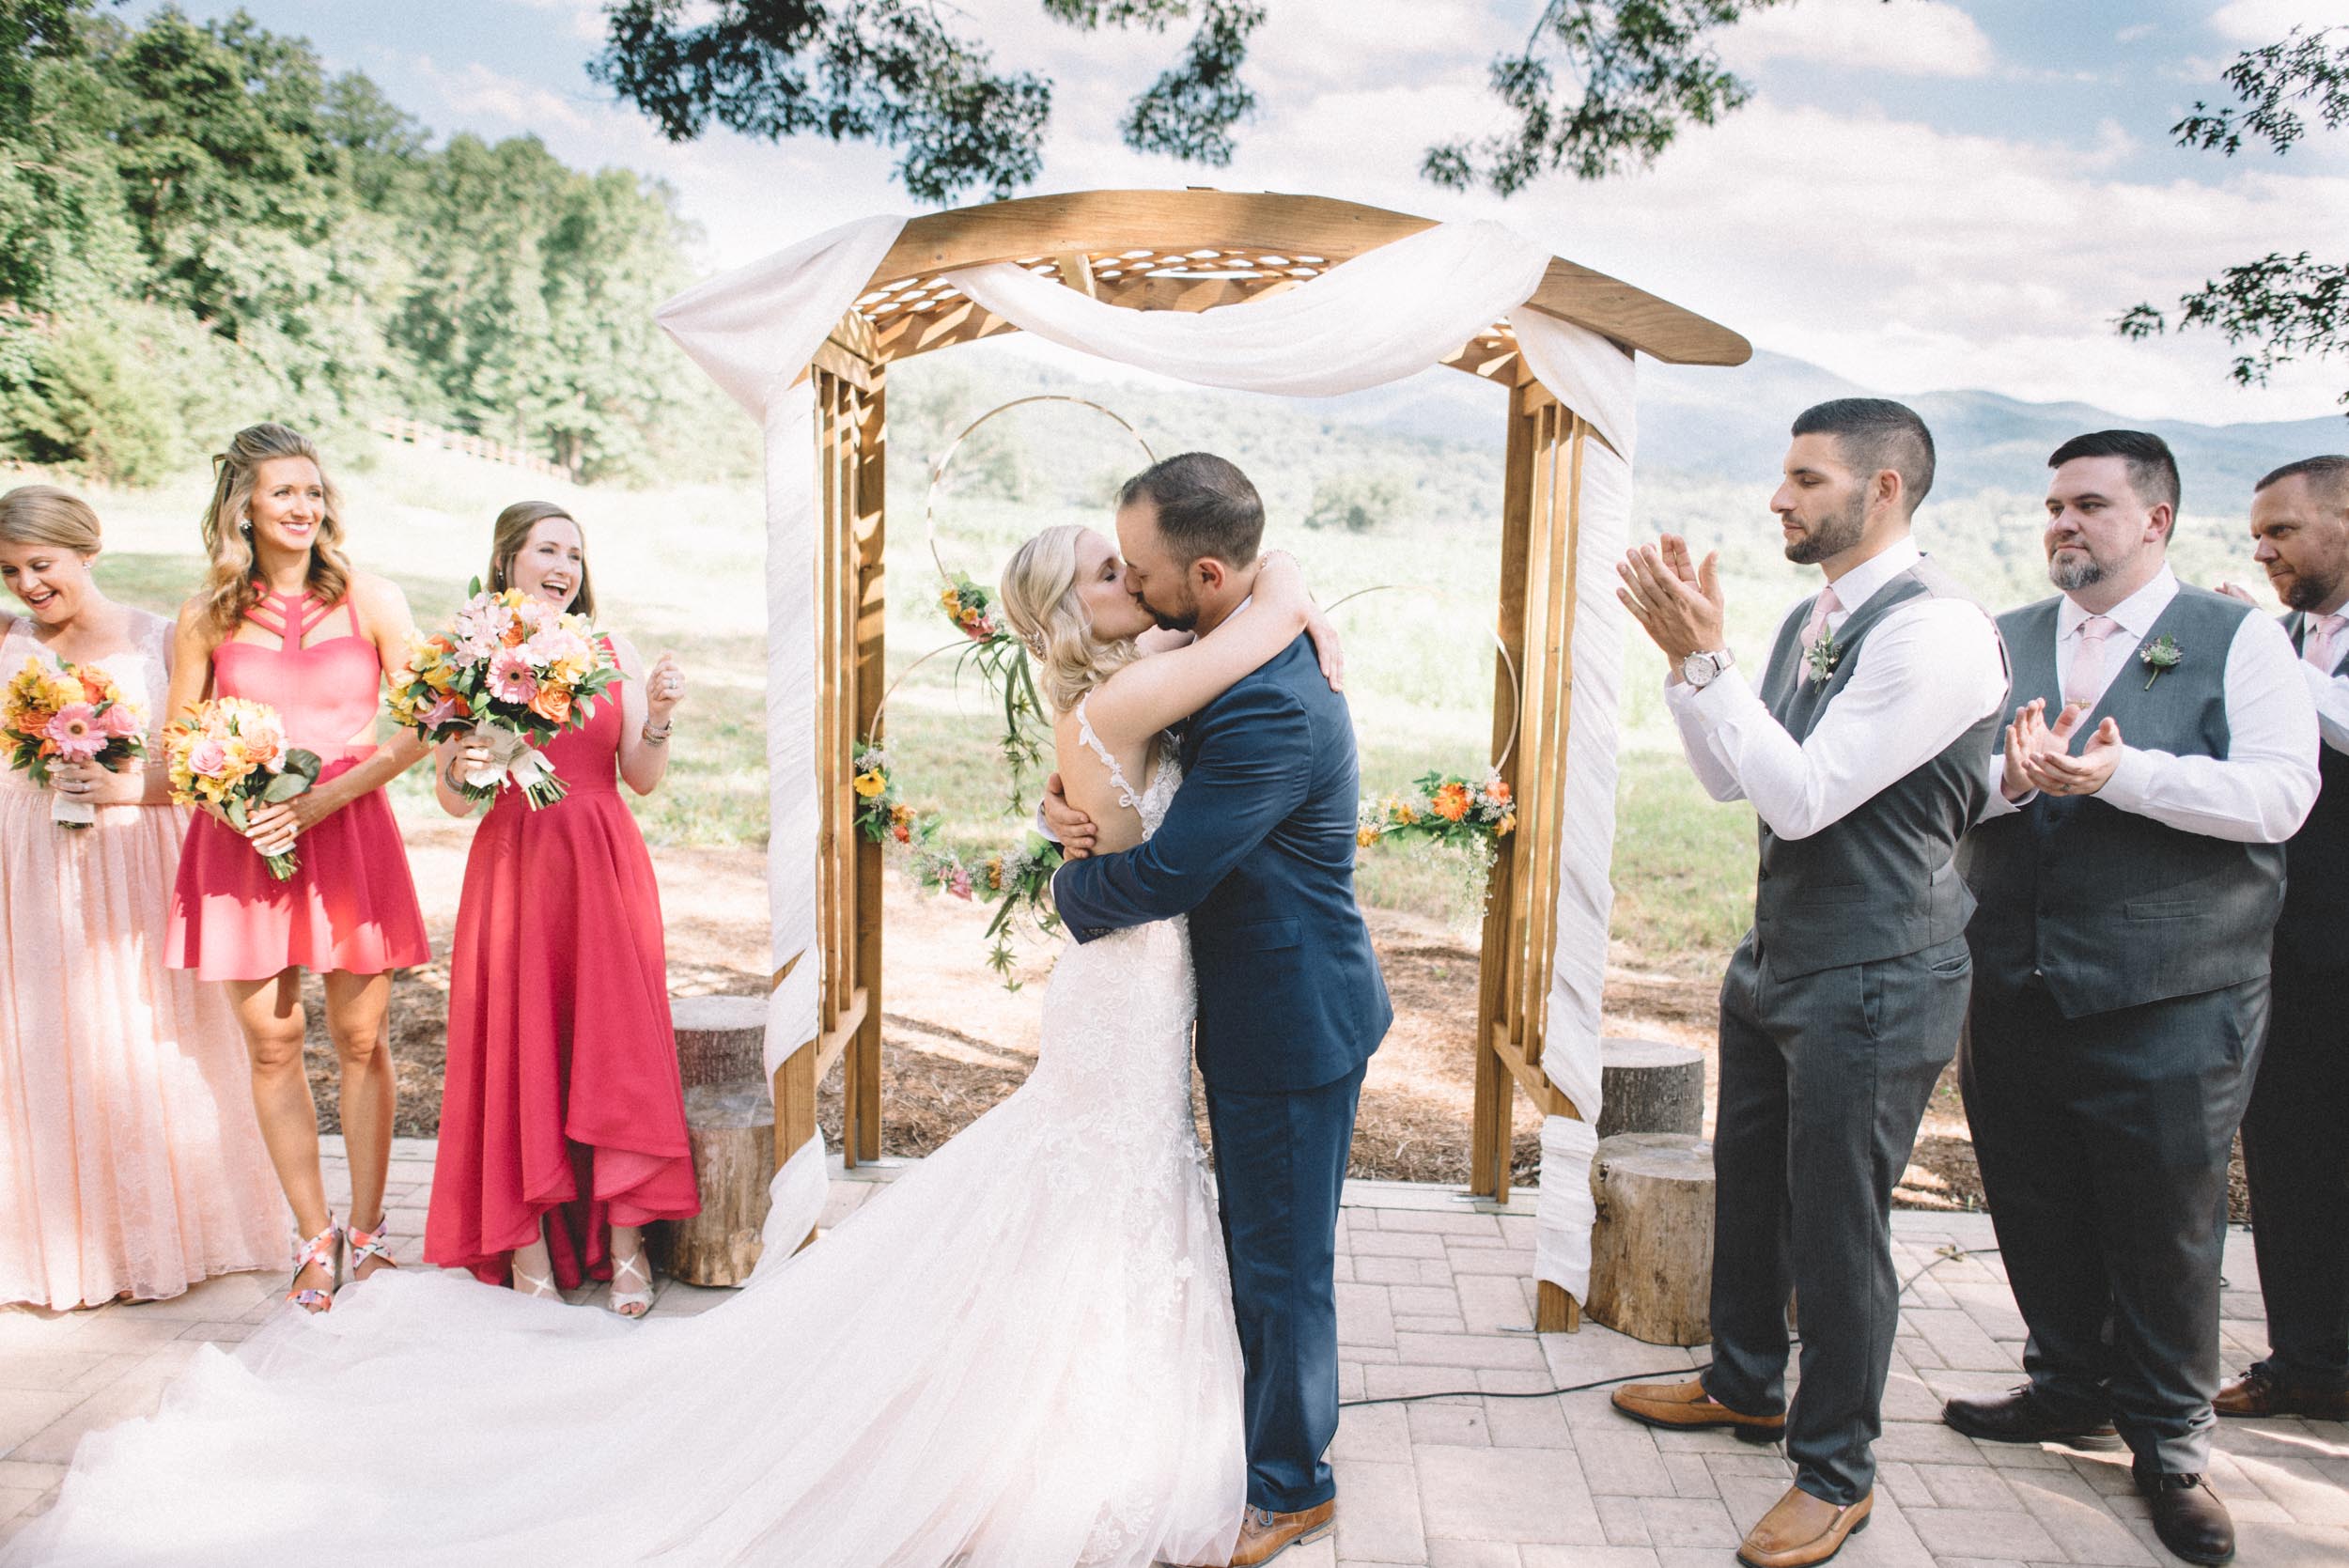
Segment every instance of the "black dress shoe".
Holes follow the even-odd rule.
[[[2226,1564],[2235,1556],[2235,1534],[2231,1516],[2199,1474],[2160,1474],[2135,1467],[2133,1475],[2138,1490],[2149,1499],[2150,1517],[2158,1539],[2174,1554],[2186,1561],[2206,1565]]]
[[[2027,1383],[1999,1395],[1955,1397],[1946,1401],[1941,1414],[1945,1423],[1968,1436],[2001,1442],[2032,1443],[2112,1436],[2115,1430],[2108,1416],[2067,1408],[2051,1401]]]

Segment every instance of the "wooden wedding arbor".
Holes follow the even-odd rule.
[[[777,972],[820,964],[817,1037],[777,1067],[773,1084],[779,1161],[815,1137],[817,1087],[835,1062],[845,1062],[843,1156],[850,1166],[880,1157],[881,849],[855,831],[851,753],[875,723],[884,687],[886,369],[894,362],[1019,329],[963,296],[941,274],[1005,261],[1106,303],[1143,311],[1203,312],[1293,287],[1356,256],[1435,226],[1435,221],[1326,197],[1192,191],[1109,191],[1030,197],[933,213],[910,221],[808,366],[815,397],[817,484],[815,561],[820,831],[816,944]],[[1472,1163],[1473,1192],[1504,1203],[1509,1193],[1513,1085],[1548,1115],[1581,1116],[1543,1072],[1544,1017],[1555,938],[1581,486],[1586,448],[1606,438],[1531,376],[1507,324],[1495,323],[1439,362],[1507,388],[1505,482],[1497,636],[1494,754],[1518,731],[1502,769],[1519,805],[1518,826],[1493,867],[1482,946]],[[1552,259],[1528,305],[1666,363],[1733,365],[1751,351],[1740,335],[1633,287],[1563,259]],[[1571,1327],[1579,1309],[1562,1289],[1543,1285],[1541,1327]]]

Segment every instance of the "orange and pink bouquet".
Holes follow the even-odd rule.
[[[395,721],[433,744],[470,732],[491,754],[492,762],[459,781],[468,799],[489,799],[508,784],[521,789],[533,810],[561,799],[567,788],[537,749],[549,739],[587,723],[598,700],[621,674],[610,652],[584,617],[561,612],[545,600],[513,590],[484,592],[477,579],[448,626],[414,644],[406,667],[393,675],[390,710]]]
[[[269,705],[244,698],[216,697],[194,707],[165,729],[165,746],[175,803],[218,809],[237,831],[244,832],[257,807],[284,802],[314,786],[321,769],[321,760],[315,753],[287,745],[281,716]],[[270,873],[280,881],[289,878],[299,864],[297,852],[265,856]]]
[[[0,737],[9,748],[11,766],[25,772],[36,785],[48,786],[52,764],[58,762],[95,762],[114,772],[145,752],[145,714],[125,700],[112,676],[94,664],[61,663],[52,669],[36,657],[9,683],[0,703]],[[96,821],[95,808],[86,801],[60,794],[53,797],[52,820],[67,828],[88,827]]]

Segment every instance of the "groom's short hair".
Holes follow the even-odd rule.
[[[1172,552],[1186,563],[1210,556],[1243,568],[1254,560],[1261,544],[1265,514],[1257,489],[1236,464],[1212,454],[1193,451],[1159,460],[1126,482],[1116,499],[1119,510],[1145,499],[1153,505],[1157,525]]]

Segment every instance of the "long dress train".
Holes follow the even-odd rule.
[[[1053,1568],[1224,1560],[1245,1503],[1240,1363],[1221,1234],[1189,1105],[1190,1034],[1195,1001],[1187,925],[1173,920],[1064,949],[1046,996],[1039,1062],[1024,1086],[803,1253],[700,1317],[638,1323],[482,1285],[459,1274],[387,1270],[345,1291],[329,1315],[280,1314],[233,1358],[208,1346],[156,1416],[86,1438],[54,1510],[30,1527],[6,1562],[117,1567],[310,1560],[322,1547],[348,1563],[806,1564],[813,1568]],[[1175,768],[1163,757],[1137,808],[1154,831],[1173,793]]]

